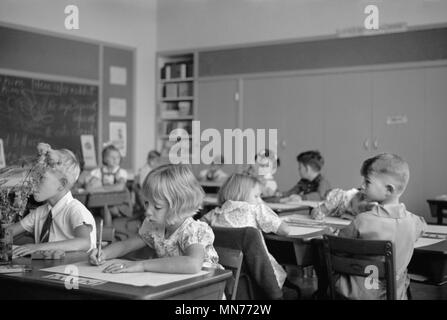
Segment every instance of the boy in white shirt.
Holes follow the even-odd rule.
[[[21,256],[29,255],[36,251],[49,250],[78,251],[88,251],[96,246],[96,226],[93,216],[84,205],[72,196],[70,190],[78,178],[80,171],[79,164],[74,154],[66,149],[52,150],[49,145],[40,144],[40,159],[39,164],[43,172],[43,176],[34,194],[35,200],[39,202],[47,201],[46,203],[32,211],[20,221],[10,226],[13,236],[19,235],[27,231],[34,234],[35,243],[19,246],[14,249],[14,255]]]

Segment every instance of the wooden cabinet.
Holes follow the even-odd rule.
[[[243,79],[243,128],[267,129],[277,129],[278,142],[277,150],[281,163],[275,175],[279,188],[284,190],[292,187],[299,180],[298,167],[296,159],[297,154],[308,149],[321,149],[323,145],[323,101],[324,97],[320,91],[324,78],[320,76],[306,77],[293,76]]]
[[[212,128],[218,130],[222,139],[221,141],[222,153],[225,157],[223,141],[224,133],[224,129],[231,129],[240,127],[238,104],[238,80],[199,80],[197,92],[198,97],[197,114],[197,118],[200,122],[200,129],[202,133],[204,129]],[[233,165],[224,165],[223,170],[227,173],[231,173],[237,171],[237,166]],[[205,165],[194,165],[193,168],[196,173],[205,168]],[[202,147],[209,142],[201,142]],[[226,162],[232,160],[226,158]]]
[[[339,73],[326,75],[324,85],[321,89],[322,94],[325,98],[324,107],[324,125],[320,128],[323,132],[325,141],[322,152],[325,158],[325,169],[326,175],[332,187],[347,189],[360,186],[362,180],[360,174],[361,163],[370,156],[372,128],[371,111],[371,79],[368,73]]]

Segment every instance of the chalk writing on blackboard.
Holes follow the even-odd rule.
[[[36,79],[4,75],[0,75],[0,136],[3,140],[6,160],[7,164],[18,164],[22,159],[35,153],[37,143],[44,142],[51,144],[53,148],[68,148],[77,154],[79,161],[81,153],[80,134],[90,134],[97,138],[98,106],[98,86]]]

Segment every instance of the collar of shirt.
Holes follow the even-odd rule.
[[[104,166],[102,168],[102,172],[108,174],[115,174],[119,171],[120,167],[121,166],[118,166],[112,169],[113,170],[108,169],[108,167]]]
[[[72,194],[69,190],[54,206],[52,206],[49,204],[47,204],[48,208],[48,212],[51,211],[53,219],[58,214],[64,209],[65,205],[69,203],[73,198]]]
[[[385,217],[389,218],[396,219],[404,218],[407,214],[406,208],[404,204],[402,203],[398,203],[400,204],[390,204],[384,205],[376,204],[372,210],[371,210],[373,214],[374,214],[381,217]]]

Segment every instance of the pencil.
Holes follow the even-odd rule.
[[[102,246],[103,229],[103,221],[101,218],[100,223],[99,238],[98,251],[98,255],[97,257],[99,261],[99,259],[101,254]]]

